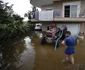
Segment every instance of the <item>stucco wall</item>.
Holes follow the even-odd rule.
[[[47,26],[52,26],[50,25],[54,22],[43,22],[42,25],[42,31],[47,31]],[[56,24],[55,22],[54,24]]]
[[[63,3],[66,2],[71,2],[75,1],[73,2],[77,1],[81,1],[81,9],[80,13],[84,12],[85,10],[85,0],[64,0],[60,1],[54,1],[53,4],[50,4],[41,6],[41,9],[44,10],[49,9],[60,10],[60,17],[62,17],[63,13],[62,15],[63,7]]]
[[[85,12],[85,0],[81,0],[81,13],[84,12]]]
[[[70,24],[78,24],[79,26],[79,32],[84,32],[85,34],[85,23],[80,23],[82,22],[76,23],[78,22],[74,23],[76,22],[72,23],[71,22],[67,23],[64,22],[63,24],[63,22],[61,23],[58,22],[58,24],[66,25],[67,24],[67,25]],[[46,23],[42,23],[42,31],[46,31],[47,30],[47,26],[50,26],[52,24],[48,22]],[[56,21],[56,25],[57,27],[57,23]]]
[[[85,34],[85,22],[83,22],[82,24],[81,22],[80,28],[80,32],[84,32]]]
[[[42,11],[48,9],[54,9],[53,6],[53,4],[47,4],[49,5],[45,5],[41,6]]]
[[[68,2],[72,2],[79,1],[81,0],[63,0],[61,1],[54,1],[53,6],[55,10],[60,10],[60,17],[63,17],[63,10],[64,12],[63,7],[63,3]],[[85,2],[84,1],[84,3],[85,3]],[[57,17],[57,16],[56,15],[56,17]]]
[[[48,26],[52,23],[47,23],[49,22],[45,23],[42,23],[42,31],[46,31],[47,30],[47,26]]]
[[[56,2],[58,1],[54,1],[53,8],[54,6],[54,10],[60,10],[60,16],[58,17],[62,17],[62,12],[63,2],[61,1]],[[57,17],[57,16],[56,15],[56,17]]]
[[[77,1],[81,1],[81,12],[80,10],[81,13],[85,11],[85,0],[68,0],[70,1],[66,0],[61,0],[63,1],[54,1],[52,6],[52,4],[48,5],[42,6],[42,10],[46,10],[46,8],[53,8],[55,10],[60,10],[60,17],[62,17],[63,13],[62,15],[63,7],[63,2],[70,2]],[[83,24],[81,21],[80,26],[80,31],[85,33],[85,21]],[[43,23],[42,30],[45,31],[46,31],[47,25],[50,25],[50,23]]]

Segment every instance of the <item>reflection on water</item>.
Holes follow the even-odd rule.
[[[16,38],[16,41],[14,43],[3,46],[5,47],[1,52],[1,48],[0,51],[0,70],[32,70],[33,67],[33,70],[73,70],[73,68],[68,69],[70,68],[68,67],[67,67],[69,63],[65,63],[64,65],[61,61],[63,59],[64,55],[64,53],[63,53],[65,48],[61,45],[60,46],[57,50],[57,51],[54,52],[53,47],[54,49],[54,45],[53,44],[49,44],[41,45],[40,42],[40,38],[42,37],[42,33],[40,32],[31,32],[29,35],[22,39],[18,41]],[[83,63],[85,61],[85,57],[83,56],[85,56],[84,52],[85,54],[85,47],[82,47],[80,44],[78,47],[77,45],[77,50],[75,54],[75,58],[78,64],[79,63]],[[80,59],[79,55],[82,55],[80,56],[84,58],[81,58]],[[84,70],[85,68],[83,69],[76,69],[79,70]],[[35,55],[35,51],[36,49],[36,58]],[[32,49],[34,48],[35,46],[35,49]],[[35,59],[35,64],[34,62]],[[80,52],[81,51],[83,52]]]
[[[24,38],[20,40],[15,39],[17,40],[14,42],[14,43],[6,45],[4,45],[5,48],[1,51],[0,52],[0,70],[32,70],[32,69],[34,65],[35,54],[35,50],[33,49],[34,47],[34,45],[31,41],[32,38],[35,37],[41,38],[42,36],[42,32],[39,32],[35,31],[37,32],[32,32],[28,35],[30,36],[27,36]]]
[[[35,34],[40,38],[42,38],[42,32],[36,31],[35,30]]]
[[[42,32],[36,31],[35,30],[35,34],[36,34],[38,38],[42,38]]]
[[[6,47],[6,45],[2,53],[0,53],[0,70],[32,70],[34,62],[35,54],[35,52],[32,46],[31,40],[29,36],[27,37],[26,37],[17,43],[15,43],[12,45]]]
[[[19,68],[19,70],[32,70],[34,61],[35,53],[33,48],[31,44],[31,39],[28,37],[27,37],[24,39],[25,43],[26,44],[24,44],[26,48],[22,54],[21,53],[19,61],[20,62],[16,63],[17,68]]]

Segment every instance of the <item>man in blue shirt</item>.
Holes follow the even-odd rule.
[[[74,63],[74,59],[73,55],[75,52],[75,47],[77,43],[77,38],[72,36],[71,37],[71,33],[72,32],[68,31],[65,33],[66,38],[65,38],[63,42],[62,40],[62,44],[65,45],[66,48],[64,54],[65,52],[66,57],[64,61],[70,59],[73,65]]]

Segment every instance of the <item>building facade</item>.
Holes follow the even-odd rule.
[[[33,22],[38,22],[42,23],[42,31],[46,31],[48,28],[49,30],[50,24],[54,23],[57,25],[55,26],[61,28],[63,24],[64,25],[68,27],[66,28],[70,31],[71,31],[72,34],[75,35],[79,34],[79,32],[84,32],[85,34],[85,0],[31,0],[30,3],[35,6],[38,7],[39,7],[43,10],[39,12],[38,12],[37,16],[39,17],[36,17],[30,21]]]

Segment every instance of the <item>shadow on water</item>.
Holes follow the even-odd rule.
[[[34,35],[35,37],[38,36],[34,34],[37,34],[34,32],[30,34],[28,36],[24,37],[24,39],[19,40],[21,41],[17,41],[11,44],[5,45],[5,49],[4,47],[3,51],[0,52],[0,70],[32,70],[34,62],[35,56],[34,44],[33,44],[31,40],[33,37]]]

